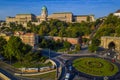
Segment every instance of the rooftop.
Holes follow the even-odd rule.
[[[15,14],[18,15],[35,15],[31,13],[29,14]]]
[[[95,16],[92,14],[90,15],[74,15],[75,17],[79,16],[77,17],[82,17],[91,16]]]
[[[116,13],[120,13],[120,9],[115,12]]]
[[[55,14],[74,14],[71,12],[58,12],[56,13],[52,13]]]
[[[47,10],[47,8],[48,7],[44,6],[43,5],[42,10]]]
[[[88,15],[73,15],[76,17],[86,17],[90,15]]]

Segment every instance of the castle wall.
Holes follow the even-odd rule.
[[[94,16],[90,15],[81,15],[74,16],[71,12],[64,12],[58,13],[54,13],[50,15],[47,14],[48,12],[46,7],[44,7],[46,6],[42,7],[42,11],[40,16],[36,16],[33,14],[18,14],[14,17],[7,17],[6,20],[7,23],[14,22],[19,24],[23,24],[29,22],[29,21],[39,23],[37,22],[41,23],[43,21],[47,21],[51,19],[57,19],[63,21],[68,22],[72,23],[70,22],[80,22],[85,21],[86,22],[87,21],[87,17],[89,16],[90,18],[90,22],[94,21]]]
[[[113,37],[103,36],[105,37],[101,37],[101,45],[103,48],[107,48],[108,50],[108,46],[112,41],[115,45],[115,49],[118,51],[120,51],[120,37]]]
[[[63,37],[59,37],[49,36],[45,36],[46,39],[52,39],[56,41],[58,40],[62,40],[70,42],[72,44],[78,44],[78,38],[71,38]]]
[[[72,18],[72,13],[55,13],[53,14],[49,16],[48,15],[48,19],[56,19],[67,22],[72,22],[73,16]]]

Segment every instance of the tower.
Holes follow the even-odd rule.
[[[48,14],[47,7],[45,6],[43,6],[41,12],[41,21],[46,21],[47,19]]]

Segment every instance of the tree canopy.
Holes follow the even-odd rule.
[[[6,58],[11,59],[14,57],[15,58],[18,60],[21,60],[23,55],[27,53],[31,50],[31,47],[30,46],[23,43],[20,38],[15,36],[11,36],[7,43],[4,47],[4,53],[5,51],[4,55]]]
[[[91,32],[95,24],[93,23],[88,22],[90,23],[86,22],[76,23],[69,23],[62,21],[54,19],[50,19],[52,20],[47,21],[49,22],[43,21],[40,25],[36,26],[34,25],[29,22],[28,24],[29,30],[30,31],[37,33],[42,36],[53,36],[68,37],[78,37],[84,35],[89,35]]]
[[[4,47],[7,43],[7,41],[2,37],[0,37],[0,54],[3,54],[4,52]]]
[[[114,14],[110,14],[104,21],[104,22],[100,27],[100,28],[97,32],[95,36],[96,38],[100,38],[102,36],[115,36],[120,37],[120,18],[117,16],[112,15]]]

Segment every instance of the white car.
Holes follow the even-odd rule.
[[[69,80],[70,76],[70,73],[66,73],[65,78],[65,80]]]

